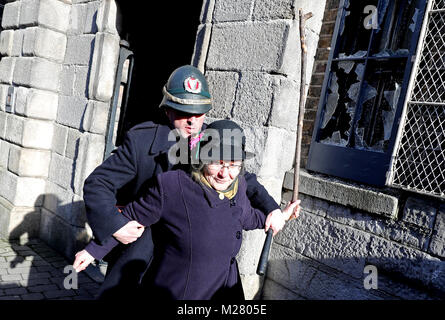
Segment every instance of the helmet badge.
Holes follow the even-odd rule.
[[[185,79],[184,83],[184,87],[187,92],[196,93],[200,93],[202,89],[202,85],[200,81],[197,79],[193,77],[189,77]]]

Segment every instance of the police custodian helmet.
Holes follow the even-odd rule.
[[[211,97],[208,88],[207,82],[203,74],[196,68],[190,65],[186,65],[180,67],[173,71],[163,89],[163,98],[160,107],[168,107],[182,112],[194,114],[203,114],[208,112],[211,108]]]

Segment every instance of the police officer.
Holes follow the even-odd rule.
[[[84,198],[88,221],[93,231],[98,252],[108,237],[112,236],[124,245],[116,247],[105,259],[108,263],[107,273],[99,294],[100,298],[126,297],[137,287],[152,258],[153,246],[150,228],[145,228],[135,221],[130,221],[121,215],[117,205],[123,206],[143,195],[147,189],[151,178],[162,172],[172,170],[173,166],[168,157],[169,150],[177,141],[167,137],[173,129],[183,138],[189,139],[191,149],[195,150],[199,144],[200,132],[203,126],[205,114],[211,109],[211,98],[205,76],[195,67],[187,65],[174,70],[163,90],[163,99],[160,105],[165,111],[167,120],[163,123],[144,122],[127,131],[123,144],[108,158],[89,175],[84,184]],[[274,221],[282,221],[273,217],[281,214],[279,206],[256,179],[256,175],[246,173],[247,195],[252,205],[267,214],[266,229],[270,227],[276,232],[283,227],[278,222],[274,227]]]

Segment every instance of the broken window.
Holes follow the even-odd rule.
[[[342,0],[340,7],[342,11],[337,22],[335,39],[326,74],[329,80],[323,90],[314,137],[309,156],[308,169],[314,168],[314,170],[333,174],[331,169],[315,170],[321,160],[314,160],[314,150],[329,150],[328,153],[337,152],[335,147],[340,147],[341,151],[358,150],[384,154],[383,158],[387,159],[392,150],[396,131],[394,125],[402,107],[411,69],[426,4],[426,0]],[[346,169],[351,176],[351,166],[342,163],[344,169],[337,169],[340,177]],[[314,144],[332,146],[328,148],[313,147]],[[355,152],[356,159],[360,159],[359,153]],[[377,162],[381,165],[386,161],[382,160]],[[347,156],[339,158],[348,160]],[[363,160],[367,157],[363,152]]]

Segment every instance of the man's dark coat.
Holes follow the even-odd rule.
[[[150,179],[163,172],[171,170],[173,166],[168,162],[168,151],[177,141],[168,141],[168,136],[171,130],[170,126],[146,122],[136,126],[128,131],[122,145],[108,158],[89,175],[84,184],[84,198],[88,221],[92,229],[97,243],[102,243],[129,221],[118,210],[116,205],[125,205],[143,195],[148,189]],[[108,262],[107,275],[99,293],[103,297],[126,295],[139,284],[152,259],[153,247],[152,237],[150,228],[146,228],[143,234],[138,240],[128,245],[121,245],[105,258]],[[255,174],[245,173],[247,184],[247,195],[253,207],[258,208],[265,214],[277,209],[278,205],[257,180]]]

